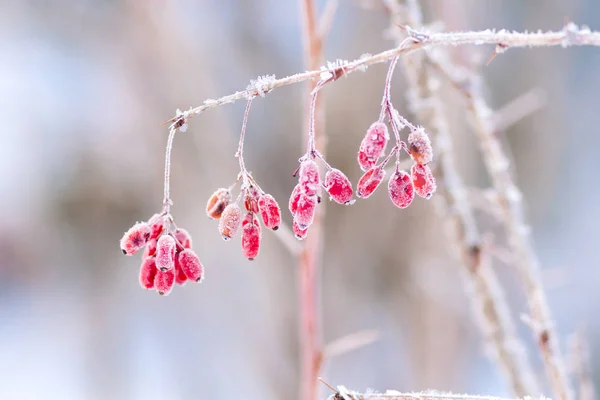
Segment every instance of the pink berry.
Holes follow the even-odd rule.
[[[374,191],[378,188],[382,181],[385,176],[385,169],[378,167],[373,167],[366,172],[360,179],[358,183],[356,192],[357,196],[363,198],[367,198],[371,196]]]
[[[428,165],[424,165],[414,164],[411,169],[412,181],[415,188],[416,193],[420,196],[424,198],[429,199],[436,190],[436,182],[432,172]]]
[[[182,253],[180,252],[176,254],[175,259],[175,268],[174,266],[175,274],[175,283],[181,286],[185,284],[188,279],[187,275],[185,273],[181,268],[179,260],[179,255]]]
[[[155,239],[150,239],[147,243],[145,247],[144,252],[142,257],[143,259],[151,257],[155,255],[157,246],[157,240]]]
[[[174,261],[176,249],[176,244],[175,240],[172,236],[165,234],[159,238],[157,242],[156,259],[156,264],[157,268],[161,271],[165,271],[170,270],[174,268]]]
[[[242,239],[241,241],[243,254],[250,260],[254,260],[257,256],[260,250],[261,234],[261,230],[258,219],[253,212],[248,212],[245,217],[242,223]]]
[[[198,282],[202,280],[203,276],[203,267],[200,262],[198,257],[194,251],[190,249],[184,249],[179,255],[178,259],[180,268],[190,280]]]
[[[316,196],[309,196],[302,194],[298,202],[298,207],[294,216],[294,222],[296,222],[301,229],[306,229],[312,224],[316,210],[317,201]]]
[[[424,165],[432,161],[433,153],[431,143],[429,138],[422,127],[418,127],[418,128],[412,131],[411,132],[408,137],[408,149],[410,154],[413,159],[417,164]]]
[[[239,228],[241,220],[241,210],[239,206],[235,203],[228,205],[223,212],[219,224],[219,231],[222,236],[224,240],[228,240],[235,236]]]
[[[229,204],[231,200],[231,196],[229,190],[224,188],[219,188],[212,194],[207,203],[206,208],[206,212],[210,219],[220,219],[225,207]]]
[[[353,193],[352,185],[348,178],[339,169],[332,169],[326,173],[324,185],[331,198],[332,199],[339,204],[350,204],[352,199]]]
[[[281,213],[280,208],[273,196],[269,194],[266,194],[259,197],[258,204],[258,209],[260,213],[264,223],[266,227],[273,230],[277,230],[281,222]]]
[[[294,188],[290,197],[289,202],[289,209],[293,216],[296,212],[298,208],[298,203],[300,199],[301,193],[301,188],[299,184],[294,187]]]
[[[389,135],[387,127],[383,122],[374,122],[369,128],[359,147],[358,162],[362,170],[366,171],[374,166],[384,151],[389,139]]]
[[[154,288],[154,283],[156,274],[158,270],[157,270],[154,257],[148,257],[150,258],[145,258],[142,262],[139,273],[139,282],[142,287],[146,289],[150,289]]]
[[[388,184],[388,190],[389,196],[393,203],[393,204],[402,209],[408,207],[412,202],[414,198],[414,187],[410,175],[404,171],[400,170],[390,177]]]
[[[151,234],[151,239],[157,239],[162,233],[164,229],[165,224],[164,217],[159,214],[154,214],[150,219],[148,223],[149,223],[152,231]],[[150,221],[152,221],[151,225]]]
[[[319,171],[318,165],[312,160],[307,160],[302,162],[299,171],[299,184],[301,188],[302,193],[311,196],[316,195],[318,191],[320,182]]]
[[[175,281],[175,269],[173,268],[166,271],[157,270],[154,282],[154,286],[159,295],[168,295],[171,291],[174,285]]]
[[[175,231],[174,236],[178,243],[177,244],[177,250],[180,251],[184,249],[191,248],[192,246],[192,241],[191,236],[187,230],[180,228]],[[180,247],[183,246],[183,248]]]
[[[308,228],[304,229],[302,229],[298,226],[297,222],[294,221],[293,224],[293,231],[295,235],[295,236],[298,240],[302,240],[307,237]]]
[[[120,242],[120,246],[123,253],[127,255],[132,255],[134,254],[145,245],[150,238],[151,234],[151,230],[149,225],[144,222],[139,222],[134,225],[125,233]]]

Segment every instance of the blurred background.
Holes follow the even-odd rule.
[[[166,298],[138,287],[139,256],[123,257],[117,243],[125,230],[161,209],[166,128],[159,125],[176,111],[243,89],[252,78],[269,73],[281,77],[304,70],[299,11],[297,1],[173,0],[54,1],[4,0],[0,2],[0,118],[4,123],[0,156],[0,399],[296,399],[299,385],[297,287],[297,260],[276,236],[281,233],[265,232],[260,256],[253,263],[243,259],[238,239],[225,243],[203,210],[214,189],[232,184],[237,172],[236,148],[245,102],[214,109],[192,120],[188,132],[177,135],[173,151],[172,193],[175,222],[190,231],[207,272],[205,282],[178,287]],[[360,331],[377,330],[378,341],[327,361],[322,375],[329,383],[356,389],[416,391],[430,388],[493,395],[510,395],[498,369],[487,359],[480,334],[473,321],[458,267],[451,259],[436,202],[419,199],[406,211],[396,209],[382,190],[349,208],[327,203],[321,285],[324,342]],[[509,50],[484,69],[490,105],[498,109],[529,89],[542,88],[547,106],[505,131],[544,273],[544,281],[564,350],[569,334],[584,328],[590,345],[594,379],[600,379],[599,351],[600,254],[597,250],[600,213],[598,105],[600,50],[592,48]],[[292,85],[255,100],[247,123],[246,164],[262,187],[281,203],[286,223],[291,221],[286,205],[295,181],[291,176],[303,151],[302,134],[305,85]],[[600,29],[600,3],[593,0],[533,0],[525,2],[431,0],[424,3],[427,21],[443,20],[446,29],[560,29],[566,19]],[[378,117],[386,66],[377,65],[326,87],[328,161],[356,182],[360,175],[355,155],[366,128]],[[351,59],[395,45],[385,34],[390,22],[379,2],[341,0],[326,47],[326,59]],[[462,102],[451,90],[444,90],[462,174],[471,187],[489,186]],[[494,264],[507,292],[515,319],[527,309],[514,267],[498,261]],[[406,109],[403,73],[395,73],[392,96],[400,112],[414,120]],[[542,367],[528,328],[519,323],[519,332],[542,379]],[[467,47],[452,50],[461,57],[487,59],[494,49]],[[482,215],[482,230],[498,233],[498,222]]]

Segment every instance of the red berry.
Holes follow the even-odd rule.
[[[157,270],[154,282],[154,286],[159,295],[168,295],[171,291],[174,285],[175,281],[175,269],[173,268],[166,271]]]
[[[416,193],[420,196],[424,198],[429,199],[436,190],[436,182],[432,172],[428,165],[422,165],[416,164],[411,167],[412,182],[415,188]]]
[[[201,281],[203,277],[203,267],[200,262],[198,257],[194,251],[190,249],[184,249],[179,255],[178,259],[180,268],[185,274],[189,279],[197,282]]]
[[[388,192],[391,200],[396,206],[403,209],[410,205],[414,198],[414,187],[410,175],[404,171],[400,170],[390,177],[388,184]]]
[[[174,268],[174,261],[176,249],[176,244],[175,240],[172,236],[168,235],[164,235],[159,238],[157,242],[156,259],[156,264],[157,268],[161,271],[165,271],[170,270]]]
[[[340,204],[350,204],[352,199],[353,193],[352,185],[348,178],[339,169],[331,169],[326,173],[324,185],[332,200]]]
[[[156,239],[160,236],[164,229],[165,223],[164,217],[159,214],[156,214],[152,216],[148,222],[150,225],[151,229],[151,239]]]
[[[294,188],[290,197],[289,202],[289,209],[293,216],[296,212],[298,208],[298,203],[300,199],[301,193],[301,188],[299,184],[294,187]]]
[[[298,202],[298,207],[294,216],[294,222],[296,222],[301,229],[306,229],[312,224],[316,210],[317,200],[316,196],[309,196],[301,194],[300,198]]]
[[[144,252],[142,257],[143,259],[151,257],[155,255],[157,246],[157,240],[155,239],[150,239],[147,243],[145,247]]]
[[[154,283],[156,274],[158,270],[157,270],[154,257],[148,257],[150,258],[145,258],[142,262],[139,273],[139,282],[142,287],[146,289],[150,289],[154,288]]]
[[[389,135],[387,127],[383,122],[374,122],[369,128],[359,147],[358,162],[362,170],[366,171],[375,165],[377,161],[384,151],[389,139]]]
[[[382,181],[385,176],[385,169],[378,167],[373,167],[366,172],[360,179],[357,185],[356,193],[358,197],[364,198],[368,198],[375,191]]]
[[[212,219],[217,219],[221,218],[222,213],[231,200],[231,196],[229,190],[224,188],[220,188],[212,194],[207,203],[206,210],[207,215]]]
[[[408,149],[411,156],[416,163],[422,165],[426,164],[432,161],[433,153],[431,143],[429,138],[422,127],[418,127],[418,128],[412,131],[411,132],[408,137]]]
[[[242,223],[242,239],[241,241],[243,254],[250,260],[254,260],[257,256],[260,250],[261,234],[261,230],[258,219],[253,212],[248,212],[245,217]]]
[[[144,222],[139,222],[134,225],[125,233],[120,242],[120,245],[123,253],[127,255],[132,255],[134,254],[145,245],[150,238],[151,234],[151,230],[148,224]]]
[[[309,196],[316,195],[318,191],[320,182],[319,171],[318,165],[312,160],[307,160],[302,162],[299,171],[299,184],[303,193]]]
[[[259,197],[258,204],[258,209],[260,213],[264,223],[266,227],[273,230],[277,230],[281,222],[281,213],[280,208],[274,197],[269,194],[266,194]]]
[[[191,236],[187,230],[183,229],[180,228],[175,231],[174,236],[175,238],[178,242],[177,247],[177,251],[180,251],[184,249],[191,248],[192,246],[192,241]],[[180,247],[183,246],[183,248]]]
[[[179,285],[183,286],[188,279],[188,278],[184,271],[181,268],[179,260],[179,255],[182,253],[180,252],[176,254],[175,259],[175,283]]]
[[[257,213],[258,211],[258,204],[257,199],[259,196],[258,192],[255,187],[251,186],[245,190],[244,204],[247,211],[251,211]]]
[[[297,222],[294,221],[293,224],[293,231],[295,235],[295,236],[298,240],[302,240],[307,237],[308,228],[304,229],[302,229],[298,226]]]
[[[239,228],[241,220],[241,210],[239,206],[235,203],[228,205],[223,212],[219,224],[219,231],[222,236],[224,240],[228,240],[235,236]]]

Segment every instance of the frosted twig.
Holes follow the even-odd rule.
[[[510,248],[515,258],[515,264],[524,287],[528,302],[532,331],[542,356],[548,380],[557,399],[564,400],[572,399],[572,390],[565,369],[565,363],[558,344],[558,340],[544,290],[541,282],[539,262],[530,241],[530,230],[523,215],[521,202],[522,196],[512,177],[509,169],[510,163],[495,133],[495,128],[491,120],[492,112],[481,93],[481,78],[450,64],[440,57],[434,57],[434,53],[428,53],[431,62],[453,85],[464,97],[467,103],[467,108],[475,123],[475,128],[483,158],[484,163],[499,201]]]
[[[468,192],[458,172],[454,157],[454,152],[445,109],[435,90],[437,77],[432,74],[431,66],[427,65],[418,53],[402,58],[403,64],[408,86],[408,102],[411,109],[425,127],[433,136],[438,156],[438,171],[445,184],[445,198],[449,208],[454,211],[448,218],[452,223],[449,233],[456,255],[463,270],[463,275],[473,310],[483,335],[488,344],[488,348],[507,379],[514,394],[518,396],[530,395],[537,392],[536,386],[530,366],[515,332],[515,328],[505,298],[498,281],[491,267],[489,257],[483,245],[468,196]],[[400,7],[396,0],[383,0],[395,24],[407,23],[418,26],[422,25],[422,13],[418,0],[407,0],[405,7]],[[400,32],[396,31],[398,43],[402,40]]]
[[[343,386],[337,386],[337,392],[329,397],[330,400],[519,400],[500,397],[445,393],[434,391],[413,392],[403,393],[393,390],[389,390],[384,393],[378,393],[370,392],[362,393],[351,391]],[[526,397],[522,400],[528,399],[530,400],[533,398]],[[539,400],[546,400],[543,396]]]
[[[169,214],[172,201],[170,198],[170,184],[171,162],[171,153],[175,134],[177,131],[175,124],[171,124],[165,152],[165,159],[164,182],[163,211],[164,213]]]
[[[504,49],[511,47],[574,46],[581,46],[585,45],[600,46],[600,32],[592,31],[586,27],[580,27],[570,22],[560,31],[529,33],[511,32],[504,30],[497,31],[491,30],[464,32],[430,33],[418,31],[405,27],[410,39],[404,42],[401,46],[381,52],[375,55],[365,56],[337,67],[346,74],[356,71],[363,71],[367,66],[385,62],[397,55],[408,53],[422,48],[438,46],[477,45],[491,44],[502,45]],[[274,89],[289,85],[319,78],[323,71],[317,62],[312,70],[279,79],[272,77],[265,77],[246,89],[220,98],[207,100],[201,105],[190,109],[186,112],[188,118],[197,115],[208,109],[217,107],[243,99],[268,93]],[[321,52],[321,42],[314,44],[310,44],[307,50]],[[172,123],[180,117],[176,116],[165,122]],[[315,28],[314,20],[311,27]]]
[[[594,386],[593,379],[591,375],[589,361],[589,353],[587,344],[583,332],[578,332],[573,334],[569,341],[571,354],[572,373],[576,378],[578,382],[578,400],[594,400],[596,397],[596,392]]]

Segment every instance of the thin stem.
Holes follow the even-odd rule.
[[[317,210],[316,214],[299,261],[300,329],[301,360],[300,395],[300,400],[317,400],[318,394],[318,378],[320,374],[323,356],[320,332],[318,295],[319,287],[319,261],[321,245],[322,222],[324,207],[320,206]],[[305,53],[305,67],[310,70],[318,70],[323,58],[322,45],[323,37],[319,36],[314,0],[299,0],[302,11],[303,41]],[[325,151],[324,115],[322,98],[317,102],[317,92],[326,81],[310,82],[311,98],[307,133],[309,151],[315,151],[319,143],[321,152]]]
[[[239,159],[240,173],[244,181],[244,184],[247,184],[248,178],[249,175],[245,166],[243,153],[244,141],[245,136],[248,117],[253,97],[250,97],[247,102],[244,115],[243,120],[238,147],[238,149],[235,155]]]
[[[169,134],[166,147],[165,154],[164,186],[163,209],[163,213],[169,214],[172,203],[170,196],[170,184],[171,162],[171,154],[173,143],[174,137],[177,130],[174,125],[171,125],[169,129]]]
[[[480,45],[489,44],[502,45],[505,50],[510,47],[577,46],[600,46],[600,32],[591,31],[587,28],[581,28],[570,22],[561,31],[541,33],[525,33],[489,30],[466,32],[428,33],[407,29],[409,37],[397,47],[366,57],[349,62],[343,65],[345,75],[357,71],[363,71],[366,67],[374,64],[383,63],[398,55],[433,46]],[[270,93],[273,89],[319,78],[323,71],[319,67],[319,63],[313,63],[313,67],[307,72],[300,73],[279,79],[275,79],[268,83],[262,83],[260,87],[251,84],[247,89],[216,99],[208,99],[202,105],[189,109],[186,114],[187,119],[199,114],[210,108],[214,108],[243,99],[263,94]],[[170,123],[176,121],[180,116],[176,116],[165,122]],[[321,46],[304,46],[308,49],[314,47],[319,50]]]

